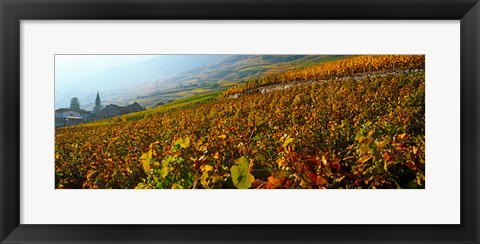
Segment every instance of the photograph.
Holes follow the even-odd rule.
[[[0,196],[0,243],[401,243],[479,243],[480,143],[480,0],[380,0],[250,1],[172,0],[61,0],[0,0]]]
[[[237,55],[231,54],[175,55],[55,55],[55,189],[401,189],[425,189],[425,55]]]

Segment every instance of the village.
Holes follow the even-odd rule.
[[[146,110],[141,105],[136,102],[126,106],[119,106],[115,104],[110,104],[104,107],[101,103],[99,92],[97,94],[95,101],[95,106],[92,111],[88,111],[80,108],[79,104],[71,104],[70,108],[62,108],[55,110],[55,128],[60,127],[76,125],[81,123],[90,122],[131,113]]]

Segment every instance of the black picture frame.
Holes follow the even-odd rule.
[[[7,243],[214,243],[479,243],[479,177],[479,108],[480,6],[477,0],[300,0],[138,0],[97,0],[0,0],[1,29],[0,62],[0,144],[0,219],[0,243]],[[446,19],[461,20],[461,225],[455,225],[26,225],[20,224],[20,125],[20,20],[54,20],[90,19],[96,20],[165,19],[210,19],[214,20],[243,19],[257,20],[298,19],[395,20],[399,19],[414,20],[442,20]]]

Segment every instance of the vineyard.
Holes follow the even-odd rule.
[[[368,73],[391,70],[401,70],[424,69],[425,65],[425,55],[369,55],[367,56],[359,56],[337,60],[308,67],[298,70],[280,73],[262,77],[262,78],[248,81],[244,84],[233,87],[227,90],[224,94],[224,96],[229,96],[240,93],[260,87],[265,86],[282,83],[289,83],[294,81],[319,80],[330,79]]]
[[[343,59],[301,69],[267,76],[229,89],[219,96],[191,99],[186,103],[180,102],[123,117],[81,125],[56,129],[55,140],[55,183],[57,189],[68,188],[164,189],[251,188],[259,189],[322,188],[425,188],[425,55],[386,55],[382,56],[361,56]],[[229,96],[256,88],[281,83],[295,82],[301,80],[317,81],[294,86],[287,89],[228,98]],[[395,72],[354,77],[354,74],[384,71],[395,70]]]

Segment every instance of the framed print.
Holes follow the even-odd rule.
[[[288,242],[351,243],[362,242],[385,243],[478,243],[478,189],[479,5],[477,1],[292,1],[78,1],[19,1],[1,0],[1,6],[1,181],[1,243],[67,242],[242,243]]]

